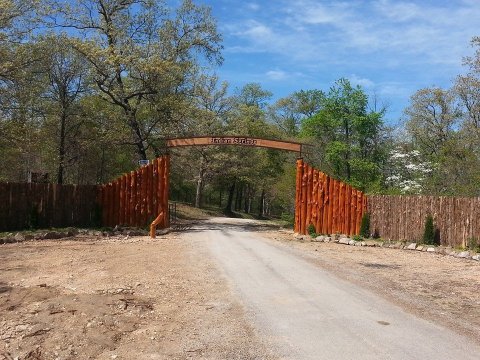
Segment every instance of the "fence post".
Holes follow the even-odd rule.
[[[301,229],[300,222],[301,224],[301,213],[300,215],[301,209],[302,184],[303,166],[303,159],[297,159],[296,177],[296,181],[295,204],[295,211],[294,209],[295,223],[294,230],[296,233],[300,233]]]

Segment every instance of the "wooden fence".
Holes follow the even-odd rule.
[[[332,178],[320,171],[313,168],[299,159],[297,162],[296,185],[295,226],[295,232],[302,234],[307,234],[309,224],[314,224],[317,233],[326,234],[332,234],[339,233],[349,235],[359,234],[361,219],[366,210],[367,202],[366,196],[360,191],[338,180]]]
[[[158,226],[162,228],[169,226],[168,207],[169,175],[170,159],[168,155],[158,158],[148,165],[144,166],[137,170],[126,174],[107,184],[102,185],[99,193],[98,200],[102,210],[102,218],[104,226],[112,227],[117,225],[141,227],[149,225],[159,214],[163,212],[162,216],[158,222]]]
[[[36,228],[65,227],[71,226],[80,227],[91,227],[99,224],[99,210],[97,204],[97,185],[64,185],[37,183],[0,183],[0,231],[10,231],[26,229],[32,227]]]
[[[371,219],[371,231],[386,239],[405,241],[421,241],[423,234],[426,217],[432,215],[439,238],[442,245],[467,247],[469,239],[475,238],[480,241],[480,198],[439,197],[429,196],[376,196],[368,196],[368,209]]]

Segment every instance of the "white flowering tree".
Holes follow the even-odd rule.
[[[426,181],[433,168],[433,164],[430,163],[423,160],[419,151],[415,150],[408,151],[398,147],[390,152],[388,162],[388,173],[386,179],[386,185],[393,190],[396,190],[403,194],[409,194],[422,193],[424,189]]]

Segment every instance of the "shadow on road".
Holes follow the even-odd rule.
[[[231,221],[231,219],[226,219],[225,222],[221,222],[208,220],[201,220],[187,221],[180,223],[172,224],[172,232],[201,232],[210,230],[225,231],[229,230],[247,232],[261,232],[281,229],[280,225],[273,223],[269,223],[251,220],[241,220]]]

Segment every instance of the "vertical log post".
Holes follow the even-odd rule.
[[[301,230],[301,201],[302,191],[301,193],[302,188],[303,166],[303,159],[297,159],[296,167],[297,165],[296,174],[296,181],[295,204],[295,211],[294,209],[295,222],[294,231],[299,234]]]
[[[170,227],[169,216],[169,186],[170,164],[170,157],[169,155],[165,155],[165,165],[164,186],[164,196],[163,194],[164,201],[164,210],[163,208],[165,222],[164,220],[164,223],[166,228]]]
[[[306,225],[305,234],[309,233],[308,232],[308,227],[310,226],[311,222],[312,203],[313,181],[313,171],[312,167],[308,166],[307,177],[307,207],[306,212],[305,227]]]
[[[315,231],[318,234],[319,230],[317,226],[318,204],[318,178],[319,174],[318,170],[314,169],[313,170],[313,176],[312,183],[313,189],[311,203],[311,218],[310,222],[314,225]]]
[[[300,234],[304,235],[305,233],[306,235],[306,223],[307,201],[307,193],[308,171],[308,166],[305,162],[303,165],[302,181],[301,198],[301,205],[300,216],[301,220],[300,225]]]

